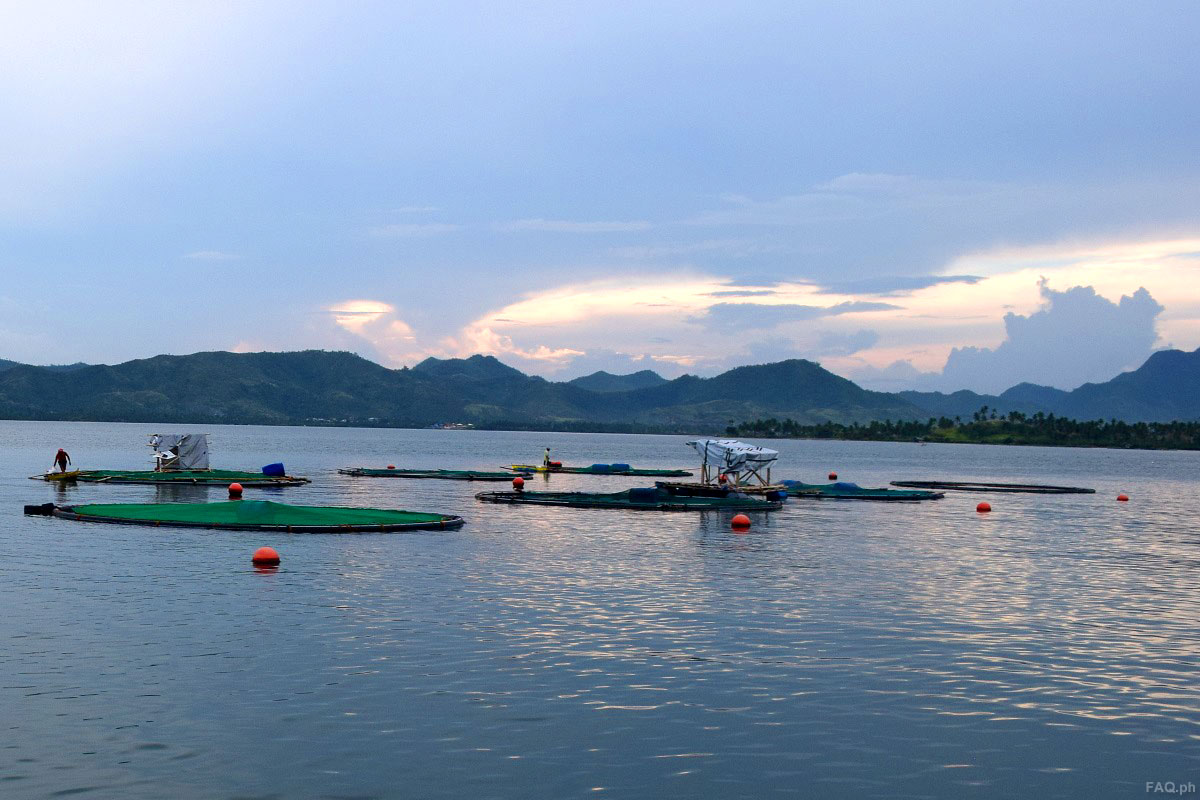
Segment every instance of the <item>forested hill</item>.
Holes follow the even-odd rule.
[[[662,385],[669,381],[651,370],[643,370],[638,372],[625,375],[618,375],[603,371],[598,371],[589,375],[573,379],[569,383],[579,388],[600,392],[609,392],[626,391]]]
[[[906,391],[898,394],[915,405],[925,408],[934,416],[968,419],[983,407],[1004,417],[1014,411],[1029,415],[1040,413],[1082,420],[1115,419],[1131,422],[1163,422],[1200,419],[1200,348],[1194,351],[1166,350],[1155,352],[1139,368],[1119,375],[1107,382],[1085,384],[1071,391],[1025,383],[1013,387],[999,395],[983,395],[963,390],[952,394]]]
[[[161,356],[110,366],[86,366],[68,371],[21,365],[0,372],[0,416],[12,419],[74,419],[78,420],[423,426],[445,421],[470,422],[481,425],[578,429],[699,431],[724,428],[734,420],[765,415],[783,415],[814,422],[830,419],[847,422],[892,417],[919,417],[925,412],[896,395],[869,392],[811,362],[797,360],[740,368],[709,379],[687,376],[670,381],[638,378],[643,387],[622,391],[609,384],[596,390],[525,375],[488,355],[461,359],[429,359],[412,368],[389,369],[347,352],[238,353],[208,352],[182,356]]]
[[[812,362],[798,359],[737,368],[711,378],[685,376],[668,381],[649,371],[623,376],[600,373],[564,383],[526,375],[490,356],[426,360],[412,368],[390,369],[347,352],[304,351],[279,353],[208,352],[182,356],[160,356],[113,365],[32,366],[16,364],[0,369],[0,417],[11,419],[49,419],[268,424],[327,424],[424,426],[440,422],[469,422],[480,426],[575,430],[719,432],[748,419],[790,419],[801,425],[969,416],[985,405],[998,412],[1049,413],[1086,419],[1118,417],[1133,421],[1200,420],[1200,352],[1160,351],[1139,369],[1102,384],[1090,384],[1070,392],[1031,386],[1019,386],[995,398],[972,394],[884,393],[868,391]]]

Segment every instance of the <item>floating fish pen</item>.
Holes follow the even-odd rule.
[[[765,500],[742,495],[731,495],[722,497],[677,495],[660,488],[638,488],[615,493],[551,492],[512,491],[508,492],[483,492],[476,495],[476,499],[484,502],[508,504],[521,504],[583,508],[677,511],[732,510],[739,511],[766,511],[779,510],[783,504],[781,500]]]
[[[564,466],[557,462],[553,462],[549,465],[529,465],[513,464],[503,468],[519,473],[533,473],[628,476],[647,477],[688,477],[694,474],[685,470],[673,469],[646,469],[634,468],[628,464],[619,463],[607,464],[593,464],[589,466],[577,467]]]
[[[281,487],[302,485],[311,482],[306,478],[287,475],[282,463],[268,464],[259,472],[211,469],[209,465],[208,434],[156,434],[150,437],[149,446],[153,449],[154,470],[76,470],[68,472],[53,472],[32,476],[32,479],[63,483],[76,482],[126,484],[160,484],[222,486],[238,483],[247,488]]]
[[[945,496],[943,492],[911,489],[864,488],[849,482],[837,482],[826,484],[809,484],[797,481],[786,480],[781,482],[789,496],[811,499],[819,499],[912,502],[941,499]]]
[[[1057,494],[1095,494],[1095,489],[1078,487],[1030,484],[936,481],[891,481],[892,486],[923,489],[979,492]]]
[[[353,533],[456,529],[465,522],[460,516],[386,509],[291,505],[267,501],[236,500],[216,503],[168,503],[57,505],[52,503],[25,507],[25,514],[51,516],[75,521],[162,527],[176,527],[296,533]]]
[[[182,485],[227,486],[231,483],[239,483],[246,488],[282,487],[302,485],[311,482],[308,478],[284,475],[276,476],[245,471],[208,469],[204,470],[139,471],[135,470],[82,470],[65,473],[46,473],[32,478],[55,482],[72,482],[130,484],[171,484]]]
[[[511,472],[495,472],[471,470],[423,469],[408,469],[388,468],[384,469],[362,468],[347,468],[338,470],[339,474],[357,477],[387,478],[434,479],[476,481],[510,481],[516,476]]]

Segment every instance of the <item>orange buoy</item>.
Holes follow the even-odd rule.
[[[252,563],[257,566],[276,566],[280,564],[280,556],[276,550],[268,546],[264,546],[257,549],[252,556]]]
[[[243,492],[243,486],[239,483],[236,482],[229,485],[228,489],[230,499],[240,499]]]
[[[981,502],[976,506],[976,511],[982,513],[990,512],[992,510],[990,504],[987,502]]]
[[[838,478],[838,474],[835,472],[832,472],[828,473],[828,480],[835,480],[835,482]]]
[[[387,469],[392,470],[396,469],[395,465],[391,464],[389,464],[388,466],[387,464]]]
[[[745,529],[750,527],[751,521],[747,515],[740,513],[731,518],[731,527],[735,529]]]
[[[1123,493],[1117,496],[1117,500],[1121,502],[1129,502],[1129,496]]]
[[[513,479],[512,483],[514,490],[518,492],[523,491],[524,484],[525,482],[523,477],[518,476]]]

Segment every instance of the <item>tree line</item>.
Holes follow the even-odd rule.
[[[729,426],[726,431],[728,436],[885,441],[1004,444],[1145,449],[1200,449],[1200,421],[1150,422],[1127,422],[1120,420],[1076,420],[1040,412],[1030,415],[1015,411],[1003,415],[984,405],[967,420],[957,417],[932,417],[925,421],[889,420],[847,424],[829,422],[813,425],[803,425],[791,419],[762,419]]]

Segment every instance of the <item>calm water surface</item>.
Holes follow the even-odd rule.
[[[974,494],[918,505],[796,501],[736,535],[722,516],[493,506],[472,499],[489,484],[346,478],[338,466],[488,467],[539,459],[544,445],[565,462],[625,461],[642,466],[689,466],[693,460],[679,437],[210,426],[215,466],[254,469],[275,459],[315,481],[308,487],[251,493],[296,502],[392,507],[460,513],[468,522],[460,532],[305,536],[91,525],[20,515],[27,502],[224,500],[223,490],[84,485],[63,489],[29,481],[63,445],[81,467],[139,467],[147,462],[146,434],[179,426],[0,422],[0,709],[0,797],[573,797],[1146,797],[1146,781],[1200,781],[1200,532],[1196,523],[1200,454],[870,443],[782,442],[779,476],[819,482],[830,469],[864,485],[927,477],[1058,482],[1095,487],[1096,496],[990,496],[995,512],[978,516]],[[553,475],[552,489],[624,490],[646,479]],[[280,550],[284,566],[272,574],[251,569],[249,554],[264,543]]]

